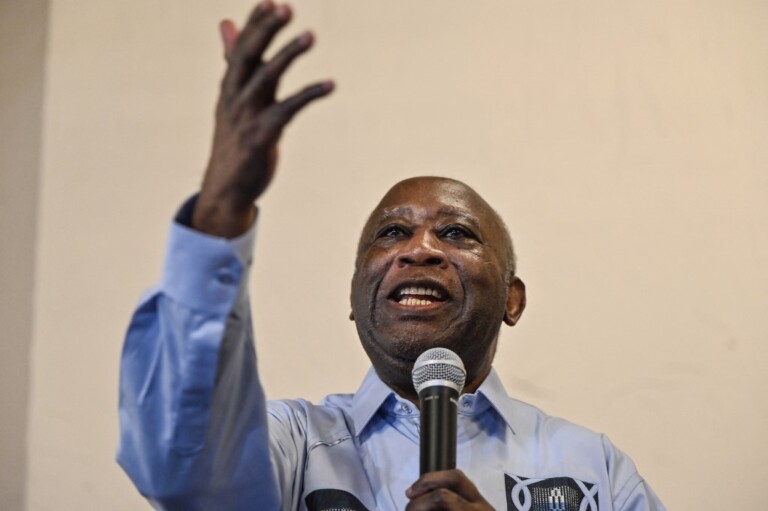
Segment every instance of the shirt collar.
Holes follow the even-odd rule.
[[[514,418],[512,401],[508,396],[496,371],[492,368],[489,374],[474,394],[463,394],[459,401],[459,412],[468,415],[476,415],[491,407],[499,414],[514,434],[515,430],[513,423]],[[355,436],[359,436],[388,399],[392,398],[398,401],[406,402],[380,379],[374,369],[370,368],[358,390],[353,397],[352,404],[352,416]]]
[[[389,387],[381,381],[374,369],[371,367],[368,371],[362,383],[352,399],[352,415],[355,436],[359,436],[386,400],[391,396],[395,396],[395,392]]]
[[[495,369],[491,368],[490,372],[477,391],[474,395],[476,400],[481,399],[487,400],[491,407],[498,413],[508,426],[514,435],[516,432],[514,422],[515,416],[513,408],[514,402],[508,395]],[[481,405],[477,402],[474,409],[479,409]]]

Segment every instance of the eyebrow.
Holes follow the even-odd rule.
[[[438,214],[442,216],[453,216],[458,217],[475,227],[480,228],[480,222],[478,218],[465,211],[449,206],[443,206],[438,210]],[[379,224],[385,222],[393,218],[402,217],[409,217],[413,216],[413,209],[409,207],[399,207],[395,208],[384,210],[378,219]]]

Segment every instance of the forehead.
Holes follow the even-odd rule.
[[[398,183],[386,194],[371,215],[369,223],[378,223],[394,217],[416,218],[421,217],[439,217],[450,216],[459,217],[479,227],[491,220],[491,208],[475,191],[462,183],[439,178],[416,178]]]

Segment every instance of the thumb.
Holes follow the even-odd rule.
[[[225,59],[229,60],[232,54],[235,45],[240,33],[239,29],[236,26],[231,20],[225,19],[220,22],[219,27],[221,37],[224,48]]]

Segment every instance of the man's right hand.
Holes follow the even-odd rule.
[[[275,100],[279,79],[295,58],[310,49],[314,39],[310,32],[303,33],[286,45],[271,60],[265,61],[263,55],[276,33],[290,21],[292,12],[287,5],[274,5],[271,0],[265,0],[255,8],[243,29],[239,31],[231,21],[225,19],[220,26],[228,66],[222,82],[216,112],[216,123],[212,152],[192,219],[192,226],[196,229],[212,235],[231,238],[244,233],[251,225],[255,216],[254,202],[265,190],[273,178],[277,161],[277,145],[283,129],[295,114],[311,102],[330,93],[335,85],[329,81],[316,83],[281,101]]]

